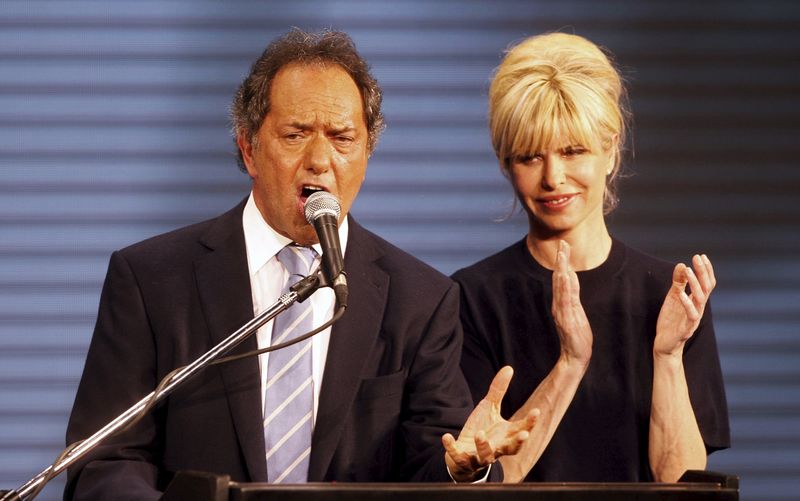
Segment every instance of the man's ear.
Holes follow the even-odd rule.
[[[242,158],[248,173],[251,178],[255,178],[256,172],[254,167],[253,154],[253,149],[252,142],[247,138],[245,134],[238,134],[236,141],[242,155]]]

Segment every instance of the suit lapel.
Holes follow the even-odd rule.
[[[388,292],[389,276],[375,261],[383,254],[367,232],[351,218],[345,262],[349,290],[348,309],[340,320],[333,327],[325,367],[312,443],[309,471],[309,481],[322,481],[329,466],[360,383],[363,364],[367,359],[381,327]]]
[[[253,317],[253,309],[242,222],[243,203],[220,217],[200,242],[212,251],[194,263],[198,292],[204,315],[208,325],[212,344],[216,345]],[[259,366],[256,356],[207,369],[220,371],[239,443],[244,456],[250,479],[254,481],[266,481],[267,477],[263,434]],[[230,354],[257,349],[256,336],[252,335],[232,350]]]

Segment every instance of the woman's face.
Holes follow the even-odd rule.
[[[528,214],[532,233],[543,238],[567,235],[575,231],[586,231],[590,233],[604,229],[603,206],[606,178],[613,166],[614,148],[592,150],[589,146],[566,141],[559,141],[544,151],[531,155],[513,157],[509,162],[509,176],[516,193]]]

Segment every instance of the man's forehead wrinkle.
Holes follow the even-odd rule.
[[[313,129],[324,130],[327,134],[356,129],[365,121],[361,96],[355,82],[344,70],[336,66],[301,65],[297,66],[292,65],[281,70],[277,75],[272,89],[273,105],[273,123],[280,127],[293,127],[304,130]],[[309,85],[309,77],[314,84]]]
[[[316,128],[320,126],[327,130],[338,131],[350,130],[355,128],[352,113],[349,113],[344,110],[340,113],[331,112],[331,110],[326,110],[322,111],[316,110],[304,110],[298,107],[293,110],[289,110],[284,124],[303,130]]]
[[[282,105],[290,111],[298,109],[307,109],[320,110],[327,113],[338,114],[344,114],[349,111],[349,107],[347,103],[342,102],[342,93],[331,90],[323,92],[286,92],[284,96],[279,96],[275,103],[279,106]]]

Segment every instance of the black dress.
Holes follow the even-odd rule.
[[[593,354],[588,369],[552,439],[525,481],[649,481],[653,479],[648,460],[648,441],[653,373],[652,350],[658,313],[671,283],[673,265],[643,254],[613,239],[610,255],[600,267],[578,273],[581,300],[593,332]],[[476,402],[484,396],[495,373],[504,365],[512,365],[515,374],[503,403],[502,414],[508,419],[528,398],[553,367],[560,355],[560,345],[552,317],[552,272],[539,265],[529,253],[524,239],[500,252],[454,274],[453,278],[461,285],[461,315],[465,336],[462,367]],[[684,348],[684,365],[691,402],[708,452],[729,447],[730,440],[726,401],[710,310],[708,305],[699,327]]]

